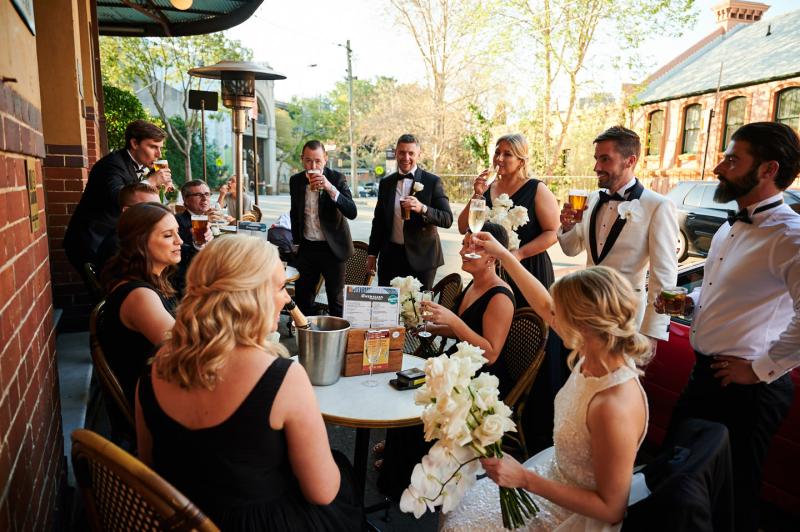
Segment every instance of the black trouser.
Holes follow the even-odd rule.
[[[325,287],[328,301],[329,315],[342,317],[344,277],[345,279],[346,262],[338,259],[325,241],[310,241],[303,239],[297,253],[296,266],[300,275],[295,286],[295,299],[298,306],[305,315],[312,315],[317,283],[321,274],[325,281]]]
[[[772,438],[787,415],[793,399],[794,389],[791,377],[787,374],[769,384],[761,383],[750,385],[730,384],[722,388],[721,379],[714,377],[715,369],[710,367],[714,359],[696,351],[696,362],[688,383],[676,405],[670,425],[670,433],[686,418],[699,418],[724,424],[729,432],[734,474],[735,526],[736,531],[755,531],[758,527],[758,510],[763,464]]]
[[[405,247],[399,244],[391,243],[380,253],[378,268],[378,282],[379,286],[389,286],[392,279],[396,277],[405,277],[410,275],[421,281],[423,290],[431,290],[436,274],[437,268],[422,271],[414,270],[409,263],[406,254]]]

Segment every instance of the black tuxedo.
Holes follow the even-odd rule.
[[[345,261],[353,255],[354,249],[347,219],[356,219],[357,210],[344,175],[329,168],[323,168],[325,178],[340,192],[335,203],[326,191],[309,191],[308,181],[305,171],[294,175],[290,179],[290,216],[294,243],[299,245],[296,262],[300,276],[296,283],[295,298],[300,310],[308,315],[312,312],[316,286],[321,274],[325,280],[330,314],[337,316],[342,315],[343,290],[345,271]],[[305,208],[306,194],[318,194],[317,214],[324,241],[310,241],[305,238]]]
[[[380,285],[387,285],[393,276],[415,275],[429,290],[438,267],[444,264],[444,260],[437,227],[448,228],[452,225],[453,217],[441,180],[438,176],[418,168],[414,174],[414,183],[422,183],[423,189],[417,193],[411,192],[422,203],[428,207],[425,214],[411,212],[410,219],[403,222],[403,233],[404,243],[401,247],[391,242],[392,229],[394,223],[396,188],[400,177],[399,173],[393,173],[380,181],[369,244],[369,254],[379,257],[378,275]]]
[[[179,226],[179,235],[182,241],[181,250],[181,259],[176,272],[172,280],[173,285],[181,296],[185,286],[185,275],[192,260],[199,250],[194,247],[192,235],[191,213],[187,208],[183,212],[175,216]]]
[[[89,262],[95,264],[99,262],[99,250],[108,237],[116,232],[117,224],[121,211],[118,199],[119,192],[125,185],[139,181],[133,160],[125,148],[113,152],[98,160],[91,169],[86,187],[70,220],[64,237],[63,246],[70,261],[82,275],[84,263]]]

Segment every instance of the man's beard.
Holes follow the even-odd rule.
[[[742,197],[747,194],[757,186],[759,181],[757,173],[758,169],[758,165],[754,164],[750,171],[742,177],[738,183],[729,180],[721,176],[718,176],[719,182],[718,186],[714,194],[714,201],[721,203],[727,203]]]

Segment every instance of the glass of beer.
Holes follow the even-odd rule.
[[[163,159],[162,160],[158,160],[153,163],[153,170],[157,172],[158,171],[165,168],[168,168],[169,164],[167,160]]]
[[[481,230],[487,218],[487,211],[485,199],[472,199],[469,206],[468,224],[473,235]],[[471,239],[471,251],[464,256],[471,259],[477,259],[482,257],[477,252],[476,254],[474,240]]]
[[[206,233],[208,229],[209,220],[208,215],[202,214],[191,214],[192,236],[193,244],[197,247],[203,247],[206,243]]]
[[[322,171],[318,169],[310,169],[306,171],[307,178],[309,182],[314,178],[322,174]],[[316,191],[320,190],[319,188],[313,187],[312,186],[311,190]]]
[[[423,319],[423,330],[418,333],[419,337],[428,338],[433,334],[427,331],[428,318],[433,314],[424,306],[422,306],[421,315]],[[428,290],[421,292],[421,303],[429,302],[433,302],[433,292]]]
[[[586,209],[588,197],[588,191],[580,189],[573,189],[568,191],[568,200],[570,205],[576,212],[573,219],[579,223],[582,219],[583,211]]]
[[[688,292],[686,288],[682,287],[672,287],[662,289],[661,293],[661,297],[664,303],[665,313],[671,316],[681,316],[685,314],[686,299]]]

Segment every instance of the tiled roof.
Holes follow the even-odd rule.
[[[800,9],[781,16],[747,25],[741,24],[713,40],[661,77],[651,82],[636,98],[637,103],[643,104],[673,99],[715,91],[719,77],[720,63],[724,62],[721,84],[721,89],[732,88],[800,75]]]

